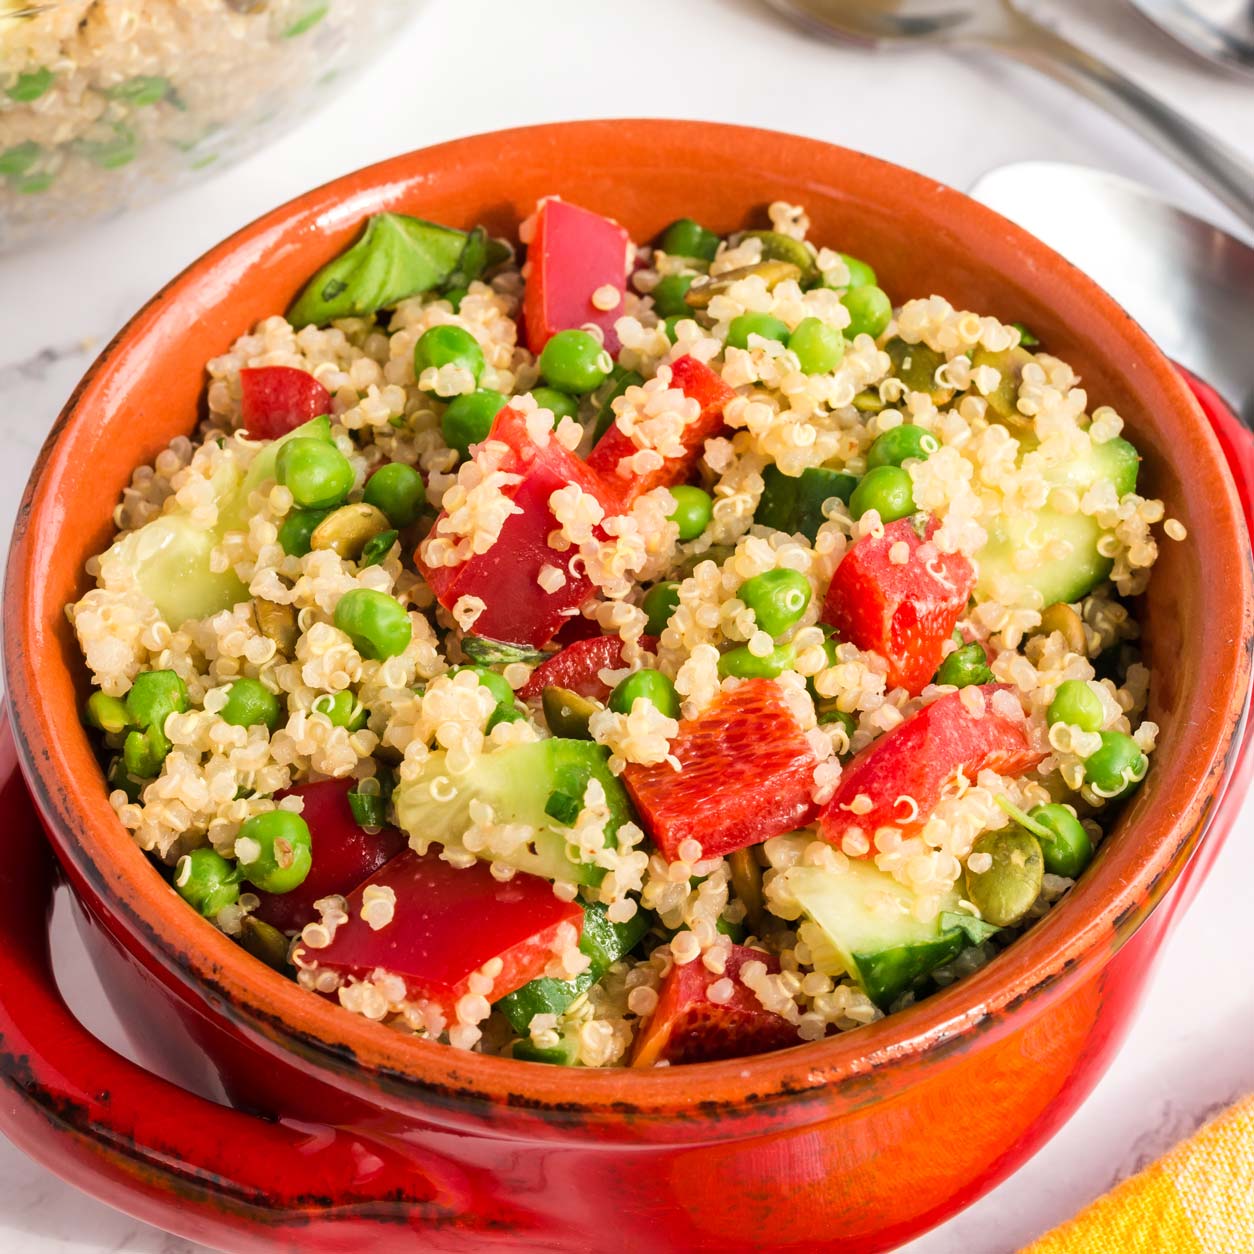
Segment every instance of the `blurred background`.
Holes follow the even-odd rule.
[[[228,131],[197,184],[158,197],[137,180],[139,204],[117,217],[69,226],[45,241],[33,210],[0,256],[0,539],[6,544],[29,468],[55,415],[97,352],[147,298],[204,250],[261,213],[310,187],[387,156],[469,133],[562,119],[625,116],[702,118],[790,131],[870,152],[964,189],[993,167],[1030,159],[1074,162],[1130,177],[1247,238],[1250,233],[1176,165],[1078,95],[1003,58],[937,49],[879,53],[826,43],[802,32],[759,0],[637,0],[631,5],[562,0],[361,0],[351,7],[373,29],[368,40],[324,16],[289,40],[310,40],[299,56],[245,70],[208,45],[199,48],[206,110],[285,75],[300,85],[295,125],[263,149]],[[1254,870],[1254,821],[1248,816],[1169,949],[1142,1017],[1118,1062],[1080,1113],[1049,1146],[1006,1184],[955,1220],[907,1248],[911,1254],[1004,1254],[1044,1231],[1164,1150],[1254,1081],[1250,1051],[1228,1046],[1254,1038],[1254,1001],[1229,995],[1235,955],[1254,950],[1254,926],[1241,885]],[[1254,78],[1229,76],[1181,49],[1121,0],[1025,0],[1029,8],[1254,160]],[[0,1142],[0,1253],[45,1254],[118,1250],[142,1254],[183,1254],[196,1248],[125,1219],[61,1184]],[[60,928],[55,938],[66,995],[92,1027],[111,1040],[111,1016],[77,972],[74,937]],[[1182,1015],[1181,990],[1211,1003],[1205,1016]],[[350,63],[375,40],[383,50],[353,79]],[[276,99],[248,116],[277,128]],[[19,10],[26,0],[0,0],[0,19]],[[247,12],[255,0],[215,0]],[[501,171],[508,178],[510,152],[502,148]]]

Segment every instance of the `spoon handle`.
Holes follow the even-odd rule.
[[[1254,167],[1241,155],[1109,65],[1023,13],[1008,0],[1002,0],[1011,22],[1005,36],[992,36],[987,41],[1003,51],[1074,88],[1127,123],[1192,174],[1230,208],[1247,226],[1254,227]]]

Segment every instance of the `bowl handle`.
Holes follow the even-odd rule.
[[[468,1198],[457,1169],[432,1156],[430,1171],[393,1148],[333,1127],[273,1122],[205,1100],[143,1070],[95,1038],[75,1018],[58,992],[47,937],[57,869],[19,772],[8,713],[0,709],[0,899],[6,904],[0,912],[0,1132],[39,1162],[98,1199],[172,1232],[229,1249],[320,1248],[310,1226],[330,1222],[337,1229],[337,1249],[371,1248],[383,1219],[420,1241],[417,1231],[465,1216]]]

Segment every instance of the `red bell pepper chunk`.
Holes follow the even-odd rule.
[[[558,686],[597,700],[606,700],[611,689],[599,676],[600,670],[616,670],[624,667],[622,639],[617,635],[591,637],[574,642],[536,667],[519,694],[524,701],[539,698],[547,686]],[[652,651],[656,648],[656,639],[645,636],[640,642],[645,649]]]
[[[370,834],[361,828],[354,819],[346,795],[356,785],[354,780],[330,779],[297,786],[277,796],[297,795],[305,801],[302,813],[311,833],[312,864],[308,876],[298,887],[284,894],[269,894],[250,887],[262,902],[255,912],[260,919],[285,932],[297,931],[318,917],[314,902],[329,895],[346,895],[407,846],[406,835],[391,826]]]
[[[495,958],[503,964],[487,997],[493,1002],[543,974],[563,924],[571,924],[581,935],[584,915],[579,904],[558,900],[549,881],[520,872],[507,882],[495,880],[487,863],[479,861],[464,869],[454,868],[434,851],[422,856],[406,849],[348,896],[348,920],[338,927],[329,946],[318,950],[297,946],[294,956],[345,976],[365,978],[380,968],[404,980],[410,999],[433,1002],[452,1020],[457,1001],[469,991],[469,978]],[[365,891],[370,886],[391,887],[396,895],[393,919],[376,930],[360,916]]]
[[[840,847],[845,836],[858,832],[868,841],[867,855],[875,853],[874,834],[884,826],[907,832],[922,826],[942,799],[945,789],[960,774],[972,781],[982,769],[1008,776],[1021,774],[1038,764],[1046,754],[1033,741],[1017,697],[1008,685],[989,684],[948,693],[920,710],[863,750],[845,768],[836,791],[819,817],[822,838]]]
[[[244,368],[240,371],[242,426],[254,439],[276,439],[318,416],[331,414],[333,398],[326,388],[311,374],[298,368],[283,366]]]
[[[700,405],[699,417],[685,427],[681,438],[685,450],[683,455],[667,458],[662,466],[641,475],[624,462],[637,452],[637,445],[615,422],[608,428],[589,455],[588,464],[603,476],[608,487],[616,496],[620,509],[626,509],[639,496],[657,487],[681,484],[690,477],[703,452],[705,442],[719,434],[724,428],[723,410],[735,393],[712,369],[686,354],[671,364],[671,384]]]
[[[662,982],[656,1009],[636,1035],[631,1062],[634,1067],[652,1066],[660,1061],[683,1063],[742,1057],[799,1044],[797,1028],[784,1017],[764,1008],[753,991],[741,982],[739,972],[747,961],[761,961],[772,974],[780,970],[775,956],[759,950],[732,945],[723,976],[710,972],[700,960],[674,966]],[[734,989],[729,1000],[718,1002],[709,999],[710,988],[724,978],[731,980]]]
[[[537,356],[554,333],[592,323],[602,329],[605,347],[613,356],[621,346],[613,326],[621,315],[631,248],[628,231],[612,220],[552,196],[541,201],[536,212],[533,237],[528,248],[528,268],[524,300],[527,346]],[[606,311],[592,304],[593,293],[606,285],[617,289],[621,299]]]
[[[930,518],[922,537],[910,519],[901,519],[885,526],[882,537],[865,536],[854,544],[837,567],[824,602],[823,618],[842,638],[862,649],[880,654],[889,662],[888,685],[902,687],[916,696],[932,678],[941,661],[943,647],[969,599],[975,580],[975,571],[965,555],[941,553],[931,539],[939,524]],[[906,544],[908,556],[902,564],[892,561],[894,545]]]
[[[585,575],[572,573],[570,563],[578,554],[576,547],[561,551],[549,547],[548,538],[559,526],[548,505],[553,491],[573,483],[600,499],[601,485],[593,472],[553,437],[542,447],[529,435],[523,415],[508,406],[499,412],[486,442],[506,445],[509,452],[500,469],[521,476],[521,482],[502,489],[518,511],[507,518],[492,548],[453,567],[429,565],[424,555],[448,518],[443,511],[417,553],[417,563],[440,603],[450,612],[463,595],[481,598],[486,607],[471,627],[473,634],[495,640],[539,646],[547,643],[588,597],[594,586]],[[552,593],[537,582],[543,566],[558,567],[566,581]]]
[[[697,719],[681,721],[670,751],[680,764],[678,772],[667,762],[651,766],[628,764],[621,777],[648,832],[668,861],[678,860],[680,844],[689,837],[699,842],[703,857],[717,857],[763,841],[810,822],[817,810],[812,798],[817,758],[774,681],[754,678],[721,695]]]

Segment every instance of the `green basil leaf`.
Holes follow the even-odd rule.
[[[54,75],[46,66],[37,70],[21,73],[12,87],[8,88],[6,94],[14,101],[20,103],[32,102],[46,93],[53,81]]]
[[[462,647],[467,656],[474,662],[483,665],[507,665],[517,662],[536,664],[546,656],[539,650],[528,646],[496,641],[474,636],[465,636],[461,642]]]
[[[395,530],[388,530],[370,539],[363,548],[359,562],[359,568],[365,568],[379,563],[386,557],[397,540],[399,533]]]
[[[150,76],[142,75],[134,77],[106,90],[105,94],[111,99],[122,101],[138,108],[158,103],[172,93],[172,85],[169,79],[161,76]]]
[[[0,176],[17,177],[28,173],[42,153],[41,147],[33,141],[27,141],[0,151]]]
[[[980,944],[1002,929],[970,914],[954,912],[941,912],[939,919],[939,926],[942,934],[954,929],[962,931],[971,944]]]
[[[309,282],[287,314],[293,326],[324,325],[337,318],[369,315],[409,297],[445,285],[465,250],[467,236],[463,232],[403,215],[385,213],[371,216],[359,241],[323,268]]]

